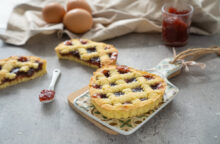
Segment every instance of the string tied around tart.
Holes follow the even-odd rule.
[[[175,48],[173,48],[173,52],[174,58],[172,62],[171,60],[171,64],[177,63],[181,63],[185,69],[185,71],[189,72],[189,66],[198,66],[202,69],[205,69],[206,65],[207,64],[196,62],[195,60],[202,56],[206,54],[217,53],[215,54],[220,55],[220,47],[216,46],[211,46],[213,47],[205,48],[196,48],[190,49],[183,51],[178,54],[176,54],[176,52]]]

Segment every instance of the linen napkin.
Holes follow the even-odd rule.
[[[161,28],[162,16],[161,8],[164,3],[177,2],[179,1],[175,0],[86,0],[92,8],[93,12],[93,19],[94,23],[91,30],[83,34],[75,34],[65,29],[62,23],[56,24],[48,24],[43,20],[41,11],[44,6],[49,3],[56,1],[60,3],[64,6],[66,5],[67,1],[63,0],[32,0],[27,3],[20,4],[15,7],[9,19],[5,32],[0,34],[0,38],[7,43],[15,45],[23,45],[33,36],[41,33],[46,34],[51,34],[55,32],[60,36],[65,33],[71,38],[85,38],[97,41],[101,41],[112,38],[127,34],[133,32],[141,33],[146,32],[161,32]],[[189,32],[193,33],[205,35],[209,35],[220,31],[220,0],[190,0],[186,1],[194,7],[194,11],[192,19],[192,26]]]

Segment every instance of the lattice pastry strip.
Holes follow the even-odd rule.
[[[84,39],[73,39],[64,42],[58,45],[55,49],[57,55],[60,59],[64,59],[73,60],[92,67],[96,68],[101,67],[105,65],[108,65],[115,64],[117,59],[118,54],[118,50],[111,45],[105,44],[106,43],[95,42],[90,40]]]
[[[106,66],[97,70],[94,74],[90,81],[90,89],[89,89],[91,97],[92,102],[99,111],[104,115],[110,118],[125,118],[133,116],[142,114],[156,107],[163,99],[163,95],[165,90],[166,84],[162,78],[154,74],[133,69],[126,66],[116,66],[110,65],[112,66]],[[145,107],[147,109],[142,109]]]

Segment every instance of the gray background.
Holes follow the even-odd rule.
[[[135,133],[129,136],[121,136],[123,135],[114,136],[107,134],[100,130],[71,109],[67,102],[67,96],[76,90],[88,84],[91,76],[94,69],[79,64],[71,61],[58,60],[54,51],[54,47],[60,42],[68,38],[58,39],[55,34],[49,36],[39,35],[32,38],[25,46],[17,47],[5,44],[0,40],[0,58],[6,58],[13,55],[33,55],[41,57],[48,61],[48,73],[42,77],[31,81],[7,88],[0,91],[0,144],[51,144],[85,143],[98,144],[118,143],[122,144],[147,143],[161,144],[159,143],[186,144],[219,144],[220,142],[220,80],[220,59],[214,54],[202,57],[199,61],[207,64],[207,68],[203,70],[193,67],[189,73],[183,72],[179,75],[170,81],[180,88],[180,92],[173,101],[140,129]],[[146,69],[151,68],[164,58],[172,56],[172,52],[170,48],[165,47],[162,43],[160,34],[131,34],[120,37],[105,42],[112,44],[119,49],[119,55],[118,64],[124,64],[139,69]],[[61,68],[62,74],[56,86],[56,98],[53,103],[45,104],[41,104],[38,99],[38,95],[41,90],[48,87],[52,74],[53,68]],[[188,45],[182,48],[178,48],[177,53],[191,47],[207,47],[211,45],[220,45],[220,35],[209,36],[211,37],[191,35]]]

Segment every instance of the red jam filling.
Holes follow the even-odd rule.
[[[81,44],[87,44],[89,42],[87,40],[81,39],[80,40]]]
[[[163,39],[165,42],[165,44],[172,46],[181,46],[185,44],[188,38],[188,35],[189,27],[186,21],[187,21],[188,16],[168,16],[163,19],[162,28],[162,35]],[[187,10],[178,11],[177,9],[171,7],[171,8],[168,9],[168,12],[172,14],[181,15],[189,13],[189,11]]]
[[[179,12],[176,8],[170,7],[168,10],[169,13],[176,14],[186,14],[190,11],[186,10],[179,10]]]
[[[75,50],[77,51],[73,51],[68,53],[59,53],[63,56],[72,56],[78,58],[80,60],[81,60],[80,57],[79,51]],[[99,67],[101,67],[100,60],[100,58],[98,57],[94,57],[89,60],[85,62],[87,62],[98,66]]]
[[[80,56],[79,51],[76,50],[68,53],[59,53],[63,56],[67,56],[71,55],[79,59],[80,59]]]
[[[42,90],[39,96],[39,100],[42,102],[43,101],[48,101],[53,99],[55,94],[55,91],[51,90]]]
[[[73,45],[72,41],[68,40],[63,43],[66,45],[70,45],[68,46]]]
[[[28,60],[26,57],[22,56],[21,55],[18,59],[18,61],[23,62],[29,61]]]
[[[100,62],[100,58],[98,57],[94,57],[92,58],[88,61],[86,61],[92,64],[97,65],[99,67],[101,67]]]
[[[128,83],[131,83],[138,80],[135,79],[137,78],[130,78],[132,79],[128,79],[124,80]]]
[[[97,89],[101,89],[101,86],[96,84],[93,84],[92,87]]]
[[[152,75],[146,75],[148,74],[144,75],[144,79],[145,78],[148,80],[150,80],[154,78]]]
[[[119,65],[121,66],[117,66],[117,69],[120,74],[124,74],[130,72],[129,68],[128,67],[124,65]]]
[[[2,80],[3,83],[12,81],[13,80],[17,78],[20,79],[18,78],[26,77],[30,77],[36,72],[40,71],[42,69],[43,63],[42,63],[38,61],[35,62],[39,63],[38,68],[34,69],[35,68],[31,68],[26,72],[20,71],[20,67],[16,67],[11,70],[10,73],[12,73],[16,74],[16,77],[13,79],[6,78]]]
[[[103,70],[102,72],[107,78],[108,76],[109,78],[110,74],[109,70]]]

